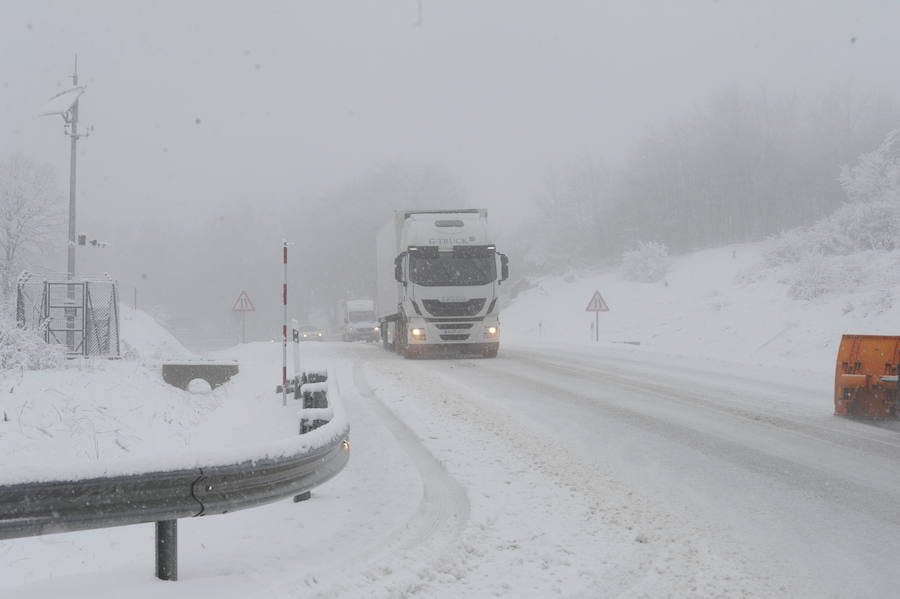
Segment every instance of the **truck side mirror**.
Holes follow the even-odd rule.
[[[509,267],[508,265],[509,261],[508,257],[504,254],[500,254],[501,264],[501,275],[500,282],[507,280],[509,276]]]
[[[395,280],[398,282],[405,283],[403,279],[402,260],[403,262],[404,253],[402,253],[395,258],[394,263],[395,268],[394,271]]]

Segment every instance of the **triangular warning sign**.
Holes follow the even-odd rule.
[[[605,301],[602,297],[599,291],[595,291],[595,292],[585,310],[588,311],[598,312],[603,311],[609,311],[609,308]]]
[[[255,311],[255,308],[246,291],[242,290],[235,302],[232,309],[234,311]]]

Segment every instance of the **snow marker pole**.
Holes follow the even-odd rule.
[[[287,272],[288,250],[288,243],[286,239],[283,239],[283,303],[283,356],[282,379],[283,405],[287,406]]]
[[[300,370],[300,356],[299,333],[298,321],[296,319],[292,319],[292,341],[294,369],[293,373],[299,384]]]

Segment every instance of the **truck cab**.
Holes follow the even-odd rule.
[[[508,262],[506,256],[498,253],[488,234],[485,210],[406,212],[396,224],[397,251],[392,260],[393,276],[380,293],[379,317],[384,345],[409,357],[440,354],[472,354],[493,357],[497,355],[500,338],[498,299],[500,285],[508,276]],[[393,311],[387,304],[392,296],[394,303]]]

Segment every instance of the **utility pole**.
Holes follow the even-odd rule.
[[[84,295],[80,308],[76,304],[76,291],[75,287],[77,234],[76,233],[76,180],[77,142],[79,138],[89,136],[92,126],[82,135],[78,129],[79,98],[84,91],[84,87],[78,85],[77,59],[76,53],[72,77],[73,87],[50,98],[48,110],[40,116],[60,115],[65,123],[64,133],[70,137],[69,215],[67,249],[67,283],[65,312],[66,326],[66,343],[70,351],[76,350],[76,333],[79,332],[75,327],[79,309],[82,313],[82,323],[84,319]],[[84,329],[80,332],[84,343]]]
[[[70,283],[67,287],[67,300],[74,303],[76,294],[74,283],[76,268],[76,174],[77,142],[80,136],[78,132],[78,120],[79,100],[77,96],[70,109],[62,115],[67,125],[66,133],[70,138],[70,171],[69,194],[69,212],[67,254],[67,278]],[[75,349],[75,309],[66,308],[67,347],[71,351]],[[75,57],[73,74],[71,76],[74,88],[78,88],[77,53]],[[86,331],[82,330],[82,343],[85,342],[84,335]],[[82,311],[86,308],[82,303]]]
[[[50,98],[49,110],[41,116],[60,115],[65,123],[64,133],[70,137],[70,171],[69,194],[69,214],[67,252],[67,275],[69,280],[75,279],[76,265],[75,255],[77,243],[76,226],[76,181],[77,143],[80,138],[89,136],[93,127],[89,127],[85,133],[79,133],[78,127],[79,105],[79,99],[85,88],[78,85],[77,58],[76,53],[73,74],[70,76],[73,82],[73,87]]]
[[[68,126],[67,133],[70,137],[71,142],[70,157],[69,208],[67,269],[68,279],[71,280],[75,278],[76,260],[76,166],[78,132],[78,119],[79,99],[76,98],[68,112],[62,115]],[[72,75],[73,87],[77,87],[78,83],[77,62],[77,53],[75,57],[74,71]],[[70,290],[75,291],[70,286]]]

